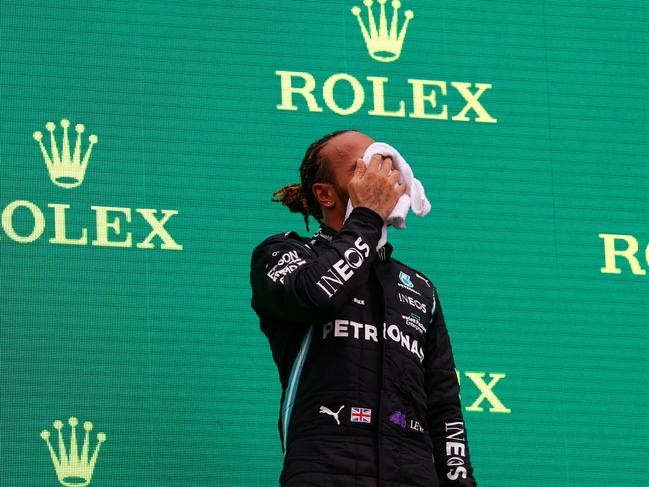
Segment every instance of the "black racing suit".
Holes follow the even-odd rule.
[[[251,281],[253,293],[252,306],[260,318],[261,329],[267,337],[278,369],[282,388],[279,428],[285,455],[280,485],[291,487],[398,487],[475,486],[459,396],[459,389],[451,347],[436,289],[425,276],[391,258],[391,245],[375,250],[381,234],[382,219],[368,208],[355,208],[338,234],[324,224],[311,240],[290,232],[270,237],[255,249],[252,256]]]

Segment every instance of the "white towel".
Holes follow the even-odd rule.
[[[407,190],[400,198],[389,216],[383,226],[381,238],[377,246],[377,249],[383,246],[387,241],[387,226],[391,225],[398,229],[405,229],[405,221],[407,214],[410,208],[417,216],[423,217],[430,211],[431,207],[429,200],[425,197],[425,191],[420,181],[416,179],[410,166],[397,150],[393,147],[385,143],[379,142],[375,142],[368,147],[363,157],[366,167],[374,154],[380,154],[386,157],[391,157],[393,161],[393,167],[400,171],[400,182],[406,185]],[[345,219],[346,220],[353,208],[350,198],[348,204]]]

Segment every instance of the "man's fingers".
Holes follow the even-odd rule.
[[[383,157],[379,154],[374,154],[370,160],[370,162],[367,169],[370,171],[378,171],[380,163]]]
[[[362,177],[365,173],[367,168],[366,167],[364,161],[360,158],[356,160],[356,166],[355,168],[353,177],[356,178],[362,178]]]
[[[392,170],[393,163],[392,159],[389,157],[385,157],[381,165],[380,172],[386,175],[390,174],[391,168]]]
[[[393,184],[399,181],[400,177],[400,173],[398,170],[394,170],[389,174],[388,178],[389,182]]]
[[[395,188],[399,196],[399,197],[404,194],[405,194],[407,190],[407,186],[405,184],[399,183],[396,188]]]

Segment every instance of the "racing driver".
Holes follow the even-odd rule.
[[[279,427],[285,457],[279,485],[287,487],[475,487],[452,350],[436,288],[427,277],[393,258],[390,243],[376,249],[384,222],[405,190],[391,159],[375,154],[367,167],[361,158],[373,139],[357,131],[335,131],[310,145],[300,166],[301,184],[288,185],[275,193],[274,199],[303,214],[307,223],[310,215],[322,224],[312,238],[304,238],[291,231],[266,238],[253,252],[251,265],[252,305],[259,317],[261,329],[268,339],[282,388]],[[345,221],[348,198],[354,209]]]

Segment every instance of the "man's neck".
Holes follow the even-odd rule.
[[[327,211],[323,211],[323,223],[325,224],[337,232],[340,231],[344,223],[345,217],[345,213],[334,209]]]

